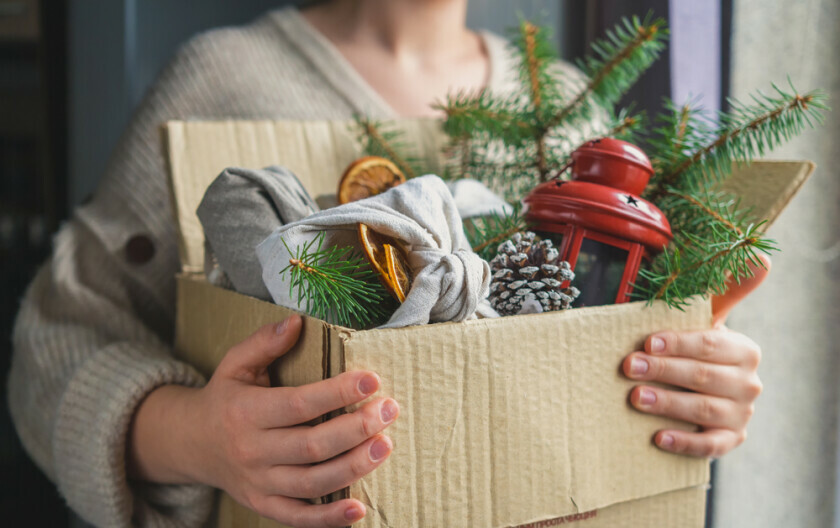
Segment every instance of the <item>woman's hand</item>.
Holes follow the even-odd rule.
[[[229,350],[207,385],[201,389],[167,386],[153,392],[138,411],[132,436],[134,475],[158,482],[201,482],[224,490],[236,500],[263,516],[297,527],[338,527],[350,525],[364,517],[366,508],[359,501],[348,499],[324,505],[314,505],[304,500],[320,497],[348,486],[377,468],[392,452],[391,440],[380,433],[397,418],[399,407],[393,399],[381,398],[369,402],[353,413],[344,414],[314,426],[301,425],[332,411],[363,401],[379,389],[379,377],[371,372],[348,372],[331,379],[298,388],[269,388],[268,366],[293,346],[301,331],[301,318],[294,316],[279,324],[264,327],[247,339]],[[168,450],[156,459],[146,450],[136,448],[150,438],[142,432],[157,413],[157,427],[171,427],[170,431],[159,429],[168,443]]]
[[[648,336],[643,351],[631,354],[623,361],[623,371],[629,378],[640,381],[659,382],[687,389],[692,392],[670,390],[643,384],[635,387],[630,394],[630,403],[640,411],[681,420],[699,425],[702,431],[661,430],[654,436],[656,446],[671,452],[701,457],[720,457],[741,444],[746,439],[746,427],[754,411],[754,402],[763,389],[757,373],[761,352],[757,344],[747,337],[723,327],[723,322],[731,309],[761,283],[769,272],[770,258],[762,257],[765,267],[753,267],[754,277],[742,280],[740,284],[731,284],[726,294],[713,299],[715,329],[698,332],[663,332]]]
[[[633,353],[624,360],[623,369],[626,375],[632,379],[642,381],[654,381],[685,388],[694,392],[675,391],[646,385],[636,386],[630,393],[630,401],[638,410],[694,423],[703,427],[701,432],[689,432],[677,430],[665,430],[657,432],[654,441],[660,448],[677,453],[705,457],[718,457],[727,453],[742,443],[746,437],[746,426],[754,411],[753,403],[763,389],[756,372],[760,357],[758,345],[745,336],[722,328],[708,331],[679,333],[665,332],[652,335],[645,342],[645,352]]]

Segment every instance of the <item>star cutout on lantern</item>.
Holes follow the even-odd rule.
[[[640,206],[639,205],[638,201],[634,196],[630,195],[625,195],[625,199],[627,200],[627,204],[636,207]]]

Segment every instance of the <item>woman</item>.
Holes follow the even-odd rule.
[[[147,95],[117,149],[96,195],[56,237],[54,254],[35,279],[23,303],[14,336],[15,352],[10,383],[10,404],[19,435],[35,461],[55,481],[73,509],[88,521],[102,526],[202,524],[211,509],[210,486],[222,489],[261,514],[295,526],[346,526],[365,516],[364,505],[351,499],[320,506],[303,501],[344,487],[379,466],[390,455],[392,444],[382,433],[399,413],[398,403],[387,398],[370,401],[358,410],[311,428],[299,425],[328,412],[367,399],[380,385],[373,372],[352,372],[308,387],[269,389],[265,367],[297,341],[301,323],[297,316],[263,329],[230,350],[207,384],[193,369],[173,358],[170,346],[174,323],[174,276],[179,266],[159,126],[169,119],[346,119],[359,112],[374,118],[436,115],[428,104],[453,91],[483,88],[502,92],[515,65],[498,36],[472,33],[465,28],[466,0],[334,0],[300,11],[289,8],[268,14],[247,27],[218,30],[193,39],[177,55]],[[648,338],[645,352],[633,353],[625,363],[625,371],[634,379],[670,382],[699,392],[689,393],[638,387],[630,399],[641,410],[702,424],[704,432],[660,431],[655,440],[662,449],[699,456],[720,456],[740,443],[760,385],[755,374],[759,349],[744,336],[720,330],[700,333],[664,333]]]

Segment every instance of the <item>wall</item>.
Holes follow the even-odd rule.
[[[130,118],[132,111],[157,73],[180,43],[196,32],[216,26],[243,23],[269,9],[290,2],[281,0],[205,0],[198,2],[191,0],[70,0],[69,12],[70,114],[70,171],[69,202],[72,208],[93,190],[120,135]]]
[[[769,232],[783,250],[774,257],[773,269],[766,283],[733,314],[730,325],[755,338],[764,351],[759,372],[766,388],[758,401],[746,443],[719,462],[715,511],[715,526],[749,528],[784,526],[807,527],[840,527],[837,515],[838,420],[840,393],[840,303],[840,179],[837,174],[840,157],[840,112],[834,110],[820,129],[808,132],[771,155],[775,158],[813,159],[819,166],[816,173]],[[771,81],[786,87],[788,75],[800,91],[825,88],[835,109],[840,95],[840,1],[835,0],[735,0],[732,69],[732,95],[743,99],[759,87],[769,93]]]
[[[179,44],[198,31],[217,26],[243,23],[269,9],[294,2],[287,0],[204,0],[200,3],[190,0],[70,0],[70,41],[69,45],[70,77],[70,168],[69,203],[71,207],[83,200],[94,188],[120,135],[130,118],[132,111],[156,75]],[[558,0],[472,0],[469,5],[468,23],[471,27],[488,29],[501,33],[509,26],[516,23],[518,14],[550,23],[558,20],[560,8]]]

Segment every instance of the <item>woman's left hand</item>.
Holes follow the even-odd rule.
[[[643,384],[635,387],[630,394],[630,402],[637,410],[697,424],[702,428],[698,433],[678,430],[660,430],[654,437],[655,444],[666,451],[701,457],[720,457],[741,444],[746,439],[746,427],[754,411],[754,402],[763,389],[756,371],[762,354],[758,345],[746,336],[722,327],[730,309],[758,286],[768,273],[770,265],[769,259],[762,258],[767,268],[753,268],[755,276],[732,285],[725,295],[713,299],[715,329],[696,332],[661,332],[649,336],[645,342],[644,352],[634,352],[623,361],[623,372],[631,379],[646,382],[658,382],[688,389],[689,392],[661,388]]]

